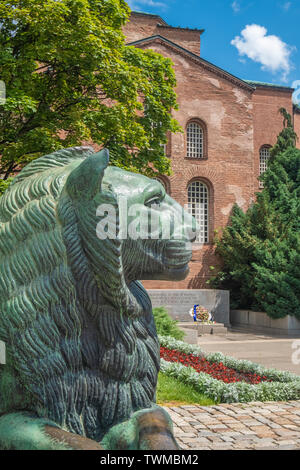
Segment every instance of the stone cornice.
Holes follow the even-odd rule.
[[[285,92],[289,93],[293,93],[295,90],[295,89],[290,87],[274,84],[259,82],[255,81],[245,80],[245,82],[249,84],[258,89],[269,89],[277,91]]]

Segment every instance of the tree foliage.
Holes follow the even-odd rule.
[[[10,185],[13,180],[13,177],[10,177],[8,178],[4,180],[5,179],[0,179],[0,197],[3,194]]]
[[[262,177],[264,188],[262,192],[257,195],[257,201],[244,213],[238,206],[234,207],[230,223],[223,233],[221,239],[217,240],[217,252],[223,259],[224,264],[222,269],[210,283],[214,286],[230,289],[233,308],[248,308],[267,312],[270,317],[277,318],[283,317],[289,314],[300,318],[300,150],[295,148],[295,134],[288,114],[287,125],[280,134],[272,152],[272,157],[267,170]]]
[[[162,144],[166,142],[166,132],[171,131],[176,132],[180,128],[169,112],[176,107],[175,77],[171,61],[152,51],[126,46],[122,28],[128,18],[130,10],[125,0],[0,0],[0,79],[6,83],[6,103],[0,106],[0,151],[1,159],[0,172],[4,180],[20,166],[40,156],[61,148],[77,145],[82,142],[92,142],[111,149],[112,163],[135,171],[151,173],[150,167],[162,173],[169,173],[170,161],[164,154]]]
[[[295,147],[297,138],[297,135],[294,130],[293,127],[291,115],[289,114],[285,108],[279,108],[279,112],[283,117],[283,129],[278,136],[277,141],[271,151],[271,155],[273,158],[277,155],[281,153],[290,147]]]

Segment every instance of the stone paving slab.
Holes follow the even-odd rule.
[[[216,406],[187,405],[183,406],[165,407],[173,420],[174,428],[174,433],[181,448],[189,450],[277,450],[300,449],[300,400],[285,402],[256,402],[245,404],[223,404]]]

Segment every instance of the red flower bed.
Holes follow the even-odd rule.
[[[240,372],[225,366],[222,362],[218,363],[210,363],[203,357],[194,356],[193,354],[187,354],[174,350],[170,350],[161,346],[160,351],[160,357],[169,362],[178,362],[185,366],[191,366],[198,372],[203,372],[209,374],[214,378],[222,381],[226,383],[245,382],[252,384],[257,384],[264,381],[270,381],[264,376],[260,376],[254,373],[250,373]]]

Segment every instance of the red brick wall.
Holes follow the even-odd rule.
[[[298,139],[296,145],[297,148],[300,149],[300,111],[294,114],[294,128],[296,133],[298,137]]]
[[[131,16],[131,21],[128,22],[123,29],[125,35],[126,35],[128,43],[134,42],[140,39],[150,37],[156,35],[160,35],[168,39],[198,55],[200,55],[200,31],[182,29],[180,28],[174,28],[164,25],[161,27],[157,25],[162,22],[159,18],[148,15],[140,15],[133,12]]]
[[[280,107],[284,107],[292,115],[293,111],[292,106],[292,92],[280,91],[268,88],[258,87],[253,95],[254,117],[254,183],[253,181],[255,191],[259,191],[259,183],[257,179],[259,175],[259,154],[260,148],[264,145],[268,145],[273,146],[276,142],[278,134],[280,133],[283,127],[283,120],[282,116],[279,112]]]
[[[177,28],[173,28],[162,26],[163,27],[158,27],[157,32],[162,36],[166,38],[188,50],[194,53],[200,57],[200,43],[201,41],[200,36],[200,32],[198,31],[189,30]]]
[[[129,22],[127,22],[123,29],[123,31],[127,39],[127,42],[130,43],[136,41],[140,39],[149,37],[153,36],[157,34],[157,23],[159,22],[159,18],[150,16],[136,15],[133,12]]]

